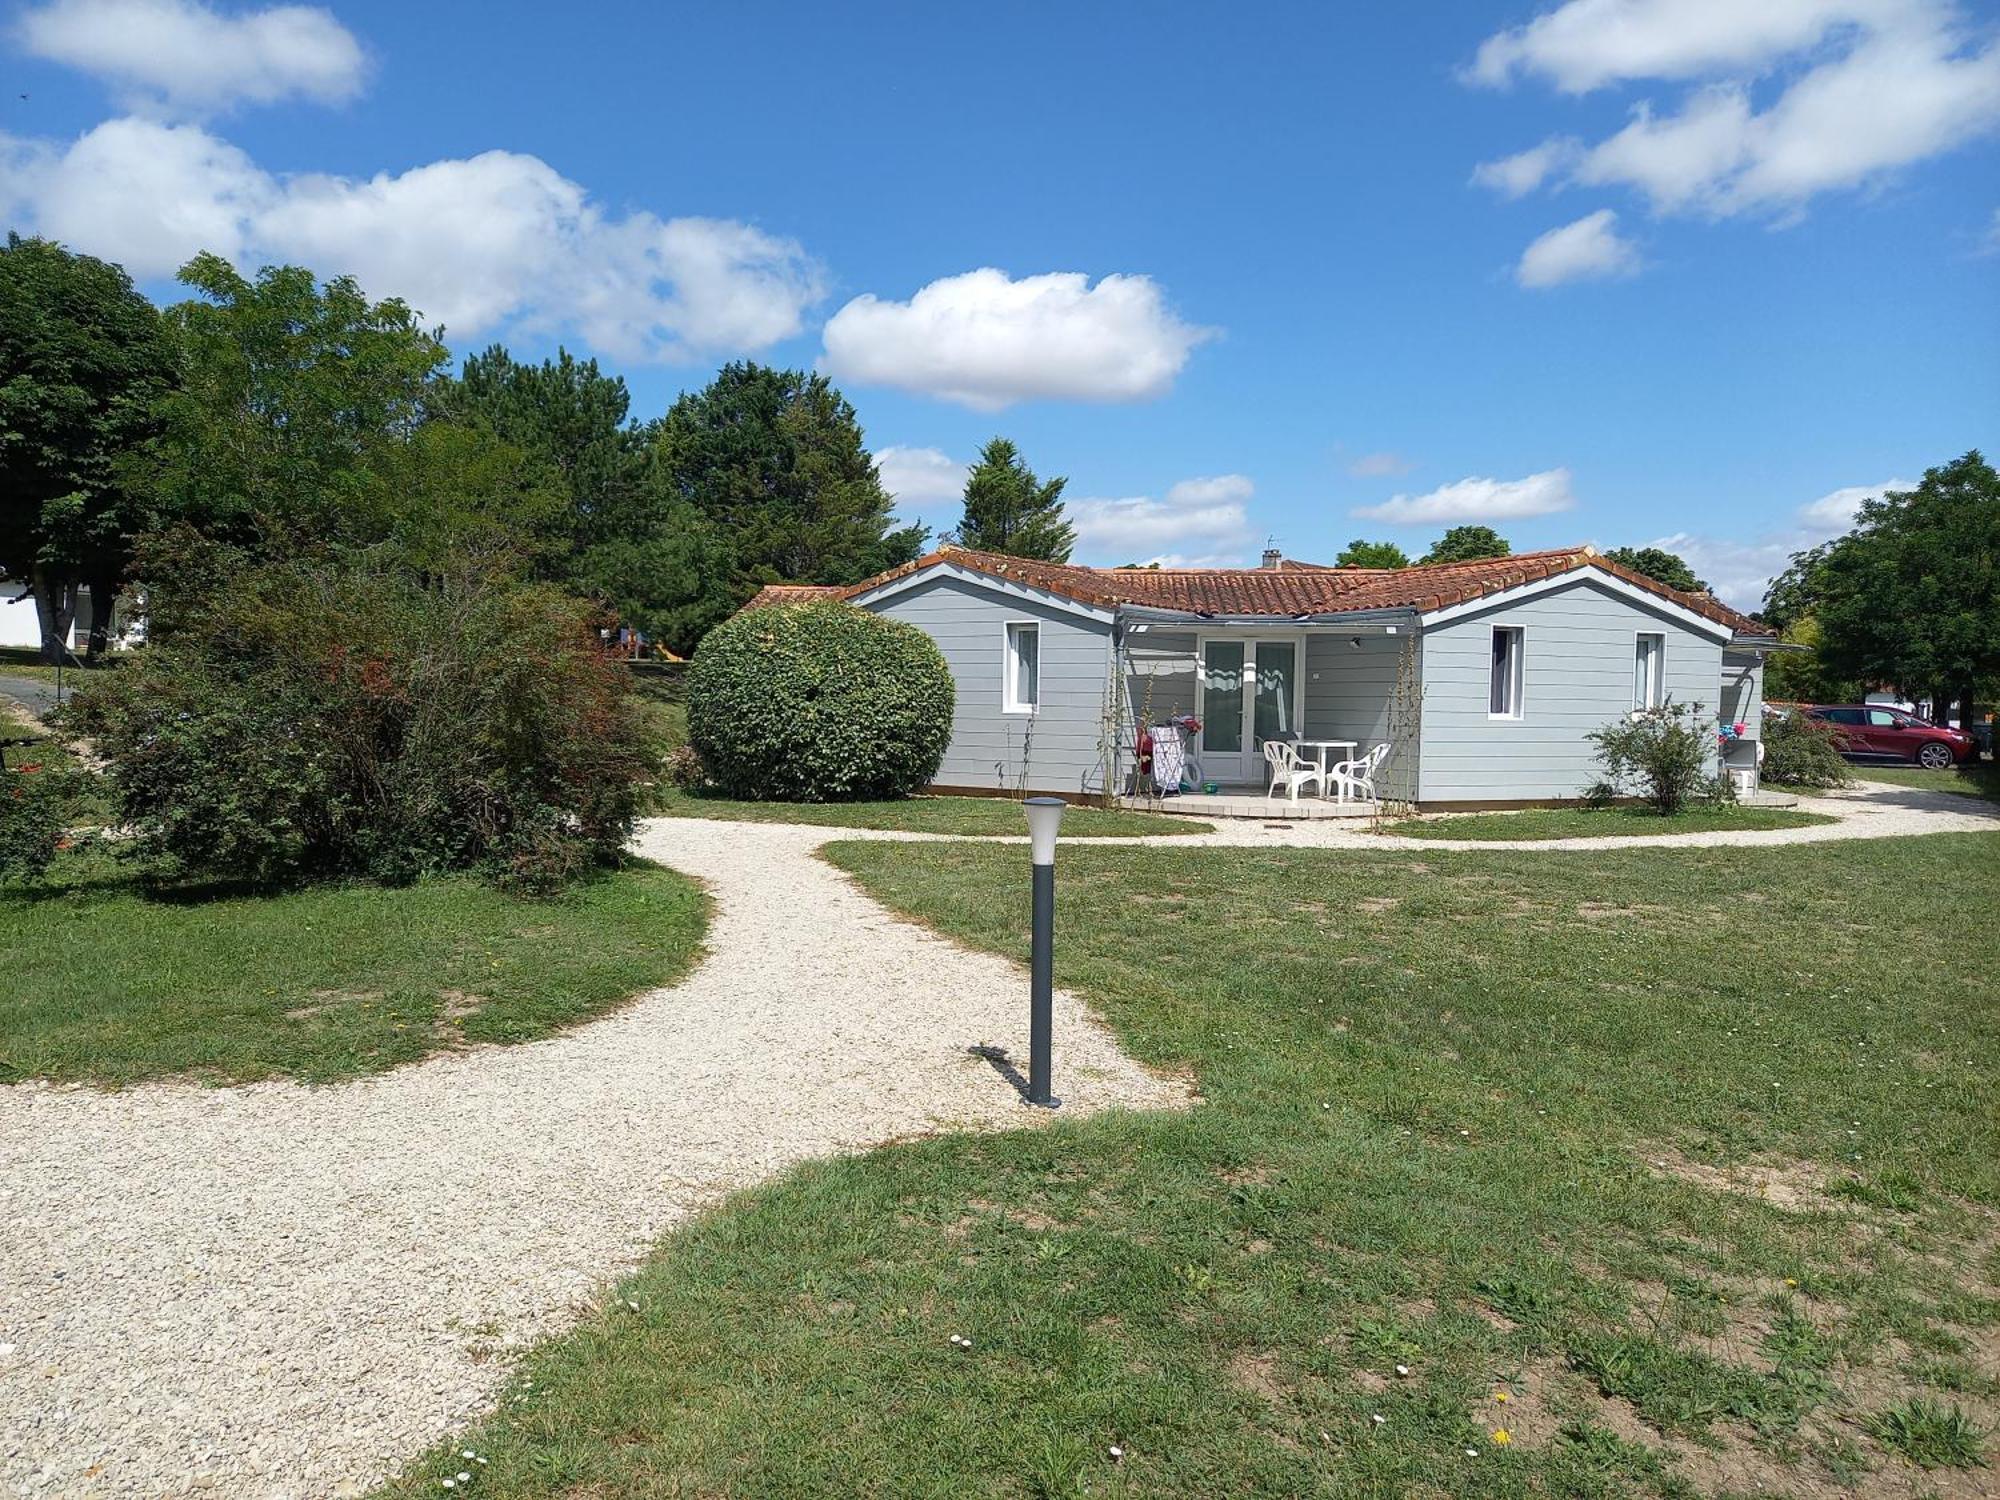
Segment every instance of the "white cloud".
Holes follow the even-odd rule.
[[[1646,543],[1680,554],[1699,576],[1709,581],[1717,597],[1734,607],[1753,612],[1760,608],[1770,581],[1787,566],[1793,554],[1850,531],[1859,502],[1892,490],[1900,491],[1915,488],[1910,480],[1890,479],[1878,485],[1842,487],[1796,508],[1793,524],[1746,542],[1681,531]]]
[[[1862,500],[1878,497],[1889,491],[1909,491],[1916,487],[1915,482],[1903,479],[1890,479],[1873,486],[1851,486],[1835,490],[1800,507],[1797,514],[1802,525],[1810,530],[1823,531],[1825,536],[1838,535],[1851,529]]]
[[[922,510],[958,504],[962,499],[969,466],[934,447],[888,446],[878,451],[875,457],[883,486],[892,497],[909,509]]]
[[[1813,46],[1844,26],[1876,24],[1927,4],[1908,0],[1570,0],[1526,25],[1499,33],[1483,43],[1469,72],[1473,81],[1498,85],[1524,74],[1537,74],[1566,92],[1584,92],[1622,80],[1692,78],[1720,72],[1756,71],[1783,55]]]
[[[1475,169],[1475,180],[1515,197],[1545,185],[1623,186],[1643,193],[1657,213],[1798,215],[1818,194],[1861,188],[2000,127],[2000,42],[1968,30],[1948,0],[1572,0],[1527,26],[1489,39],[1473,77],[1495,83],[1528,71],[1574,91],[1622,80],[1708,79],[1665,108],[1641,99],[1625,127],[1587,149],[1560,136]],[[1761,111],[1752,91],[1771,72],[1786,80]]]
[[[1995,208],[1980,246],[1980,254],[1993,254],[2000,253],[2000,208]]]
[[[68,147],[0,138],[0,209],[14,223],[123,264],[141,279],[165,276],[198,251],[212,250],[236,261],[296,260],[324,276],[351,274],[373,297],[399,296],[457,337],[506,325],[555,334],[570,333],[613,358],[673,360],[706,353],[756,351],[800,331],[807,309],[822,296],[823,272],[797,244],[741,223],[701,218],[661,219],[647,212],[610,215],[579,186],[536,157],[498,150],[362,180],[324,175],[276,177],[235,147],[197,127],[126,118],[104,122]]]
[[[289,5],[227,16],[192,0],[54,0],[22,14],[13,31],[25,52],[78,68],[104,80],[129,107],[193,115],[211,113],[239,102],[268,103],[292,97],[333,104],[358,94],[366,72],[366,59],[357,39],[324,8]]]
[[[1576,280],[1609,278],[1634,274],[1641,264],[1635,244],[1615,231],[1616,213],[1605,208],[1543,234],[1526,247],[1515,269],[1516,281],[1525,288],[1545,288]]]
[[[1078,552],[1114,564],[1132,561],[1158,562],[1165,566],[1214,566],[1240,562],[1256,538],[1248,517],[1247,504],[1254,494],[1254,484],[1246,475],[1232,474],[1179,481],[1160,500],[1149,496],[1078,500],[1067,504],[1066,515],[1077,529]]]
[[[985,268],[931,282],[905,303],[869,295],[854,298],[824,326],[825,369],[847,381],[898,387],[991,412],[1031,398],[1121,403],[1156,398],[1169,389],[1195,347],[1214,333],[1182,321],[1168,306],[1160,286],[1144,275],[1105,275],[1093,287],[1082,273],[1053,273],[1013,279],[1000,270]]]
[[[1571,137],[1558,136],[1507,157],[1479,164],[1474,171],[1472,180],[1477,184],[1491,189],[1510,199],[1525,196],[1568,169],[1581,153],[1581,146]]]
[[[1347,463],[1347,472],[1354,477],[1393,477],[1406,473],[1416,466],[1414,461],[1392,451],[1381,451],[1361,455]]]
[[[1350,513],[1357,518],[1400,524],[1428,524],[1514,520],[1563,512],[1575,506],[1569,469],[1559,468],[1505,481],[1488,478],[1467,478],[1419,495],[1398,494],[1386,502],[1356,508]]]

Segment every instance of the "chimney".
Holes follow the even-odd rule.
[[[1281,568],[1283,562],[1281,551],[1276,548],[1267,548],[1262,552],[1261,569],[1268,570],[1276,570]]]

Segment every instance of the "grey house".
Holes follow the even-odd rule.
[[[1439,808],[1576,799],[1597,774],[1587,734],[1643,705],[1697,702],[1745,734],[1718,746],[1718,765],[1755,790],[1764,654],[1776,643],[1766,627],[1704,595],[1680,593],[1582,548],[1395,570],[1314,566],[1267,553],[1259,569],[1103,569],[1043,563],[950,547],[848,589],[772,585],[748,609],[829,596],[916,625],[937,640],[957,681],[956,730],[935,784],[940,791],[1135,792],[1135,728],[1192,714],[1202,725],[1191,747],[1203,777],[1233,792],[1265,791],[1264,741],[1276,737],[1391,745],[1379,782],[1384,797]]]

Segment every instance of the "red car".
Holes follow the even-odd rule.
[[[1899,709],[1878,705],[1807,705],[1804,710],[1809,716],[1835,727],[1844,755],[1908,761],[1929,769],[1942,770],[1971,758],[1974,743],[1969,735],[1930,722]]]

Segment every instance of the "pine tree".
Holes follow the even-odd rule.
[[[1075,542],[1074,528],[1065,520],[1060,496],[1067,483],[1065,476],[1042,481],[1026,466],[1013,442],[997,436],[984,446],[968,477],[964,493],[964,512],[957,532],[947,539],[969,548],[1053,562],[1067,562]]]

